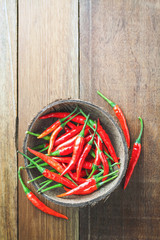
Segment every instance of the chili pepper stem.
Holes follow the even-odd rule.
[[[110,105],[113,109],[116,105],[116,104],[104,96],[101,92],[97,91],[98,95],[99,95],[110,104]]]
[[[22,171],[20,170],[25,168],[21,167],[20,167],[18,171],[18,177],[24,190],[25,194],[31,193],[30,192],[30,191],[25,185],[21,177],[20,171]]]
[[[141,124],[141,128],[138,138],[136,139],[136,143],[141,143],[141,139],[143,130],[143,121],[141,117],[138,117],[138,119],[139,119]]]

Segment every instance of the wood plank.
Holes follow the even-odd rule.
[[[19,72],[19,103],[18,107],[19,113],[19,149],[21,150],[26,129],[32,119],[44,106],[57,99],[64,98],[78,98],[79,87],[78,82],[78,1],[71,0],[67,1],[63,0],[47,1],[37,1],[19,0],[19,7]],[[39,194],[38,197],[50,207],[60,212],[65,214],[69,217],[68,221],[55,218],[42,213],[28,202],[20,185],[19,190],[19,239],[55,239],[78,239],[79,231],[79,213],[78,209],[74,209],[61,207],[46,201]],[[23,159],[19,156],[19,165],[24,165]],[[23,175],[26,183],[27,177],[25,172]],[[31,189],[35,192],[32,186]]]
[[[80,98],[83,100],[88,100],[102,107],[108,111],[114,116],[113,110],[96,94],[96,90],[100,90],[109,98],[120,105],[126,116],[131,136],[131,141],[132,147],[141,127],[137,117],[141,115],[144,121],[145,128],[142,140],[142,152],[134,173],[126,191],[122,190],[122,184],[110,197],[106,202],[101,202],[95,206],[87,209],[80,209],[80,239],[90,239],[94,240],[113,239],[158,239],[160,232],[160,205],[159,196],[160,190],[159,185],[160,181],[159,176],[160,167],[158,158],[160,137],[158,131],[160,124],[159,120],[160,116],[160,83],[159,78],[160,74],[160,70],[159,66],[160,62],[159,50],[160,44],[160,16],[159,11],[160,1],[107,1],[103,0],[99,1],[94,0],[92,1],[82,0],[80,3]]]
[[[0,101],[1,105],[0,116],[1,121],[0,122],[1,135],[0,154],[0,239],[8,240],[17,239],[17,172],[17,164],[16,141],[16,128],[17,106],[17,41],[17,1],[16,0],[12,1],[1,1],[0,4],[0,90],[1,88]]]

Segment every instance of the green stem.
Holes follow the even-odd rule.
[[[40,136],[40,134],[35,133],[28,131],[26,131],[26,134],[32,135],[36,137]],[[49,141],[50,140],[50,136],[47,136],[43,137],[43,139]]]
[[[19,151],[17,152],[19,153],[29,160],[32,164],[36,166],[38,170],[39,170],[42,174],[45,170],[46,169],[40,166],[36,163],[30,158],[26,155],[23,153]]]
[[[73,114],[75,113],[78,107],[77,107],[72,111],[74,112],[72,112],[67,116],[59,120],[62,124],[66,119],[67,119]],[[75,117],[75,116],[74,115],[74,117]]]
[[[84,133],[87,123],[89,119],[90,114],[88,114],[87,119],[86,117],[85,123],[80,133],[79,132],[79,136],[84,137]]]
[[[107,157],[113,161],[113,159],[104,149],[104,153]]]
[[[26,195],[31,192],[30,189],[27,188],[24,183],[21,177],[20,170],[24,168],[22,167],[20,167],[18,171],[18,177],[20,181],[25,193],[26,193]]]
[[[97,182],[101,181],[103,178],[111,176],[119,171],[117,170],[113,172],[101,177],[98,177],[98,179],[95,175],[94,177],[96,181]]]
[[[139,117],[140,122],[141,124],[141,128],[140,133],[138,137],[139,138],[137,138],[135,143],[139,143],[140,144],[141,143],[141,139],[143,131],[143,121],[141,117]]]
[[[95,128],[93,127],[95,124],[95,122],[91,119],[90,118],[87,124],[94,132]],[[83,110],[79,108],[80,111],[85,118],[87,118],[87,116],[83,111]],[[101,137],[100,136],[98,132],[97,133],[97,134],[101,141],[103,142]]]
[[[101,92],[97,91],[98,95],[100,95],[103,99],[109,103],[112,108],[113,108],[117,105],[116,104],[104,96]]]
[[[55,185],[54,185],[50,187],[46,188],[40,192],[42,193],[46,192],[46,191],[54,189],[59,187],[63,187],[64,186],[60,183]]]
[[[97,188],[99,188],[106,183],[109,182],[114,179],[118,177],[118,175],[114,175],[114,176],[102,182],[100,182],[96,184]]]
[[[36,191],[38,192],[42,191],[40,190],[42,189],[46,186],[53,182],[51,179],[50,181],[49,181],[42,186]]]

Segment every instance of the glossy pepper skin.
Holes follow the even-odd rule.
[[[40,158],[49,165],[53,168],[55,169],[60,173],[61,173],[65,170],[64,169],[61,164],[54,159],[52,158],[54,157],[50,157],[44,154],[31,149],[28,147],[27,149],[33,154]]]
[[[101,182],[94,184],[87,188],[83,190],[82,190],[75,194],[76,195],[87,195],[92,193],[102,186],[106,183],[113,180],[114,179],[119,175],[115,174],[114,176],[102,182]],[[71,190],[65,187],[64,188],[67,192]]]
[[[48,207],[36,197],[33,193],[34,192],[29,191],[31,190],[27,188],[22,180],[20,173],[20,170],[23,168],[19,168],[18,175],[19,179],[24,190],[24,193],[25,191],[27,197],[34,206],[40,210],[46,213],[47,214],[55,216],[61,218],[68,219],[68,217],[64,215],[59,213]]]
[[[119,121],[123,132],[127,143],[128,148],[130,148],[130,136],[126,120],[123,113],[121,109],[118,105],[111,101],[107,98],[101,93],[98,90],[97,92],[104,100],[108,102],[113,109],[115,113],[115,114]]]
[[[77,135],[71,138],[57,146],[54,150],[55,151],[62,148],[69,146],[74,145],[74,143],[77,137],[78,137],[78,133]],[[89,128],[85,129],[84,136],[86,136],[88,132],[89,129],[87,129]],[[86,142],[88,139],[88,137],[86,141],[86,137],[85,140]]]
[[[118,162],[118,159],[115,152],[114,148],[108,135],[101,125],[100,126],[99,118],[98,120],[98,128],[97,130],[102,139],[108,150],[110,154],[113,159],[114,162]]]
[[[52,149],[53,149],[53,147],[55,143],[56,138],[60,132],[66,125],[66,124],[70,122],[73,117],[69,118],[66,122],[60,124],[52,133],[49,141],[48,154],[50,154]],[[78,112],[75,116],[79,114]]]
[[[99,155],[104,168],[103,176],[104,174],[104,176],[108,174],[109,172],[109,167],[108,162],[105,155],[102,151],[102,149],[101,151],[96,143],[95,141],[96,146],[98,150],[98,153]],[[104,177],[102,181],[105,181],[107,178],[108,177]]]
[[[54,112],[56,113],[51,113],[43,116],[41,117],[40,118],[40,119],[55,118],[60,118],[60,119],[64,118],[69,117],[69,113],[67,112]],[[85,120],[85,117],[84,117],[80,115],[81,116],[77,116],[72,119],[72,121],[76,122],[77,123],[84,124]]]
[[[82,191],[85,189],[86,189],[92,186],[92,185],[96,185],[96,183],[97,183],[103,179],[104,177],[104,176],[102,177],[98,177],[94,176],[88,179],[86,179],[86,181],[78,186],[76,188],[72,189],[66,193],[61,194],[56,197],[62,197],[71,195],[80,193]],[[107,177],[113,174],[112,172],[111,174],[109,174],[106,176],[105,177]],[[118,170],[114,172],[114,173],[118,172]]]
[[[127,186],[131,177],[135,167],[139,158],[141,150],[141,140],[143,129],[143,122],[141,118],[139,117],[140,122],[141,124],[141,128],[139,136],[135,142],[133,146],[133,148],[130,161],[129,164],[129,166],[128,166],[125,178],[124,188],[125,190]]]
[[[75,188],[76,186],[75,184],[66,178],[59,175],[59,174],[52,172],[49,170],[43,167],[42,167],[36,163],[30,158],[26,155],[20,152],[18,152],[26,158],[34,165],[35,165],[39,172],[45,176],[45,177],[54,181],[62,184],[69,187],[70,188]]]
[[[71,154],[73,151],[73,145],[69,146],[59,149],[55,151],[51,152],[50,156],[63,156]]]
[[[69,164],[61,175],[62,176],[70,171],[78,161],[79,158],[81,153],[82,153],[83,148],[85,140],[84,139],[84,133],[87,122],[89,118],[89,114],[86,120],[82,130],[78,136],[77,137],[74,144],[72,158]]]
[[[63,123],[69,116],[73,116],[72,115],[77,109],[76,107],[73,112],[69,114],[69,112],[67,116],[61,119],[59,119],[49,127],[41,134],[37,137],[39,138],[43,138],[44,137],[55,130],[55,129],[61,125],[61,123]]]
[[[78,134],[79,134],[83,127],[83,125],[78,126],[76,129],[73,129],[59,137],[59,138],[56,139],[55,143],[55,147],[65,142],[73,137]]]
[[[96,133],[97,127],[96,128],[93,135],[91,140],[88,142],[84,148],[84,149],[78,161],[77,168],[77,180],[79,179],[82,167],[84,162],[90,151],[91,150],[94,139]]]

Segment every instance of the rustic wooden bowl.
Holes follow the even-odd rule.
[[[99,107],[87,102],[79,100],[59,100],[61,101],[56,101],[43,108],[36,116],[32,121],[28,129],[30,131],[37,133],[41,133],[45,128],[49,126],[53,123],[53,119],[51,118],[43,120],[40,120],[39,117],[45,114],[56,111],[67,111],[71,112],[77,105],[86,113],[90,113],[90,117],[94,120],[95,119],[100,118],[101,123],[109,135],[113,145],[119,158],[121,163],[119,171],[119,176],[113,181],[108,183],[99,189],[95,192],[89,195],[83,196],[71,196],[67,198],[59,198],[55,196],[65,191],[61,188],[53,189],[42,194],[45,198],[58,204],[70,207],[79,207],[90,204],[93,204],[101,200],[106,198],[117,188],[125,174],[128,160],[128,150],[124,136],[121,130],[117,124],[110,115],[110,114],[106,112]],[[27,134],[25,137],[23,150],[25,154],[29,154],[27,151],[27,146],[32,147],[42,143],[45,140],[39,140],[35,137]],[[40,174],[37,169],[28,169],[27,171],[30,179],[34,178]],[[33,184],[37,190],[40,186],[39,185],[44,179],[43,177],[37,181],[33,183]],[[25,165],[28,165],[28,160],[25,158]],[[115,165],[114,170],[119,169]]]

